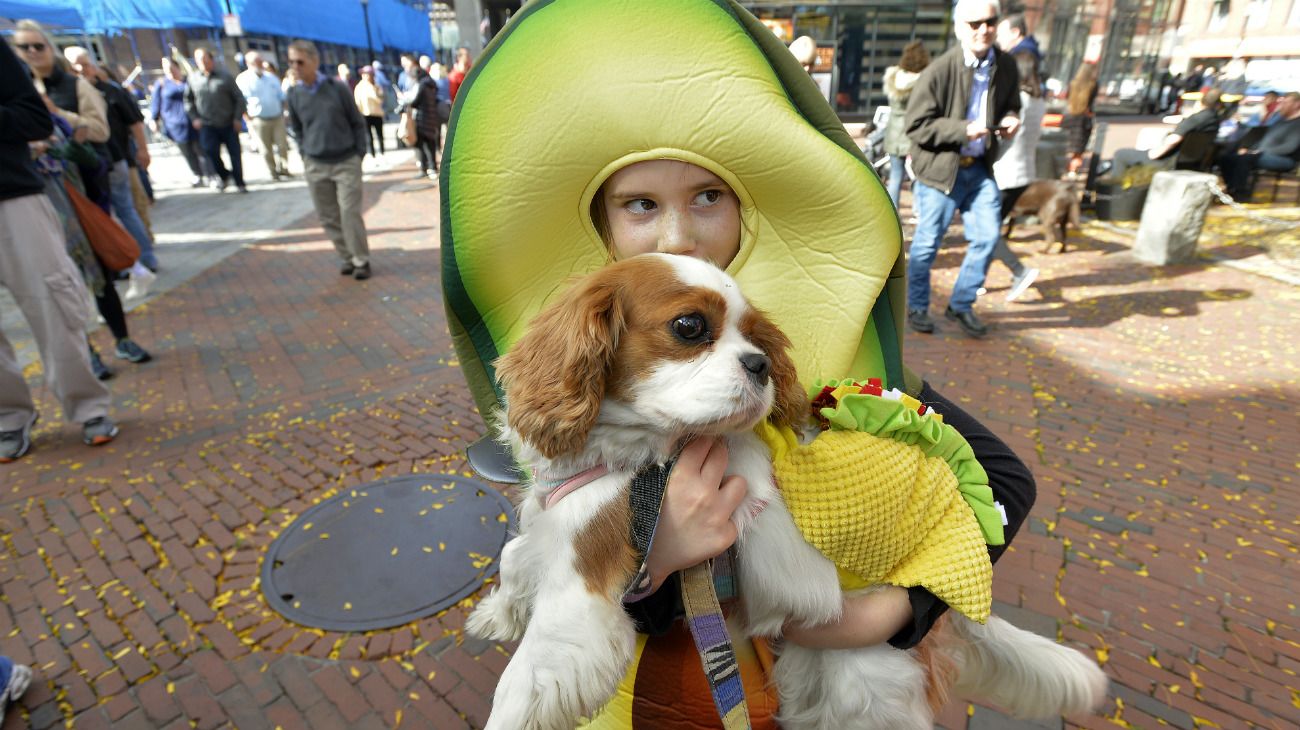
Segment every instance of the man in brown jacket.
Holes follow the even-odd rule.
[[[917,332],[930,333],[936,328],[929,314],[930,269],[940,243],[956,211],[961,210],[968,247],[945,314],[972,337],[983,337],[988,330],[971,309],[983,281],[989,257],[1000,234],[1000,194],[990,169],[998,153],[998,139],[1013,136],[1019,128],[1018,74],[1014,60],[993,48],[1000,4],[990,0],[960,0],[954,9],[954,29],[959,43],[924,69],[910,97],[905,122],[916,179],[913,206],[919,220],[910,249],[908,265],[908,325]]]

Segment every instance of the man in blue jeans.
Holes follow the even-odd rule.
[[[989,0],[960,0],[954,9],[954,32],[960,43],[939,57],[922,71],[909,100],[905,121],[915,175],[914,206],[919,220],[910,249],[908,264],[908,325],[917,332],[932,333],[936,327],[928,312],[930,295],[930,269],[944,234],[957,210],[961,210],[968,247],[945,314],[972,337],[983,337],[988,330],[971,309],[987,269],[987,262],[1000,235],[1000,193],[990,169],[998,154],[998,140],[1012,135],[1019,129],[1019,77],[1013,58],[994,49],[995,30],[999,20],[1000,4]]]
[[[232,77],[226,72],[215,67],[215,59],[208,49],[201,47],[195,51],[196,71],[188,76],[185,94],[185,107],[194,128],[198,130],[201,148],[211,161],[219,177],[218,189],[224,191],[232,176],[239,192],[247,192],[243,176],[239,132],[241,121],[246,109],[246,101]],[[231,163],[229,171],[221,160],[220,149],[223,145],[226,149]]]

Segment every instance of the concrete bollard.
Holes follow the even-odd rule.
[[[1138,259],[1146,263],[1162,265],[1187,261],[1195,256],[1197,243],[1212,195],[1209,185],[1215,183],[1217,179],[1213,174],[1188,171],[1167,171],[1157,173],[1153,178],[1142,213],[1133,252]]]

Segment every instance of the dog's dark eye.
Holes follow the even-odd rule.
[[[671,322],[670,329],[677,338],[688,343],[697,343],[708,338],[709,334],[707,324],[703,316],[694,313],[680,316]]]

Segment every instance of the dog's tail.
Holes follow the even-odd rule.
[[[1014,626],[992,615],[984,626],[960,617],[954,617],[952,627],[961,639],[956,657],[959,669],[956,694],[986,699],[1023,718],[1048,718],[1091,712],[1105,699],[1109,679],[1096,663],[1080,652]]]

